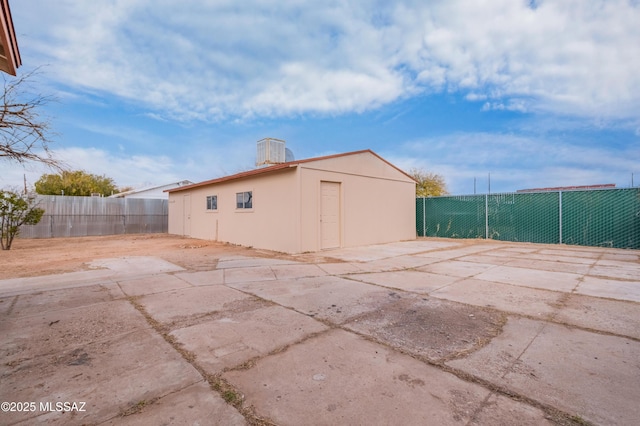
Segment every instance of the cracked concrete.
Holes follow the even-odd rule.
[[[0,279],[0,401],[37,403],[36,409],[0,413],[1,424],[282,424],[437,424],[447,425],[576,424],[631,425],[640,417],[640,254],[636,251],[581,247],[435,239],[420,239],[415,241],[333,251],[296,257],[246,250],[240,255],[222,246],[193,261],[178,265],[144,252],[90,261],[91,270],[36,277]],[[85,411],[60,411],[45,409],[63,401],[85,402]]]

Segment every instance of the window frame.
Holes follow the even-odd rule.
[[[206,211],[209,212],[217,212],[218,210],[218,195],[216,194],[212,195],[206,196]],[[211,201],[215,201],[215,207],[211,209],[212,205],[213,204],[210,204]]]
[[[250,191],[237,192],[236,195],[236,210],[239,211],[245,211],[252,210],[253,208],[253,190],[248,190]],[[244,201],[245,199],[245,194],[249,194],[249,197],[248,201]],[[242,202],[239,202],[239,196],[242,196]]]

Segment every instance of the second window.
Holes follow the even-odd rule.
[[[252,207],[252,191],[246,191],[248,192],[244,192],[238,193],[236,195],[236,205],[237,209],[251,209]]]

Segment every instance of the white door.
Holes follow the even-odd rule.
[[[190,194],[186,194],[183,198],[183,221],[184,219],[183,234],[185,236],[190,236],[191,218],[191,209]]]
[[[335,248],[340,247],[340,183],[336,182],[331,182],[321,181],[321,212],[320,216],[321,228],[321,249]]]

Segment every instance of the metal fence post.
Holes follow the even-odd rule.
[[[426,216],[434,227],[433,234],[455,238],[482,238],[495,240],[527,242],[545,244],[564,244],[587,246],[602,246],[640,250],[640,188],[604,188],[591,190],[557,189],[527,193],[488,193],[464,196],[430,197],[429,210],[426,214],[426,200],[416,202],[416,223],[418,227],[423,219],[425,223],[424,236],[426,236]],[[423,206],[423,214],[419,214],[419,208]],[[485,228],[482,233],[481,226]]]
[[[125,196],[123,199],[123,216],[122,214],[123,220],[123,234],[127,234],[127,215],[128,211],[127,206],[128,200]]]
[[[488,207],[488,194],[485,194],[485,239],[488,239],[489,237],[489,227],[488,214],[489,216]]]
[[[559,191],[559,240],[559,244],[562,244],[563,240],[562,225],[563,225],[562,220],[562,191]]]
[[[426,237],[426,197],[422,197],[423,203],[423,224],[422,222],[423,228],[423,237]]]

